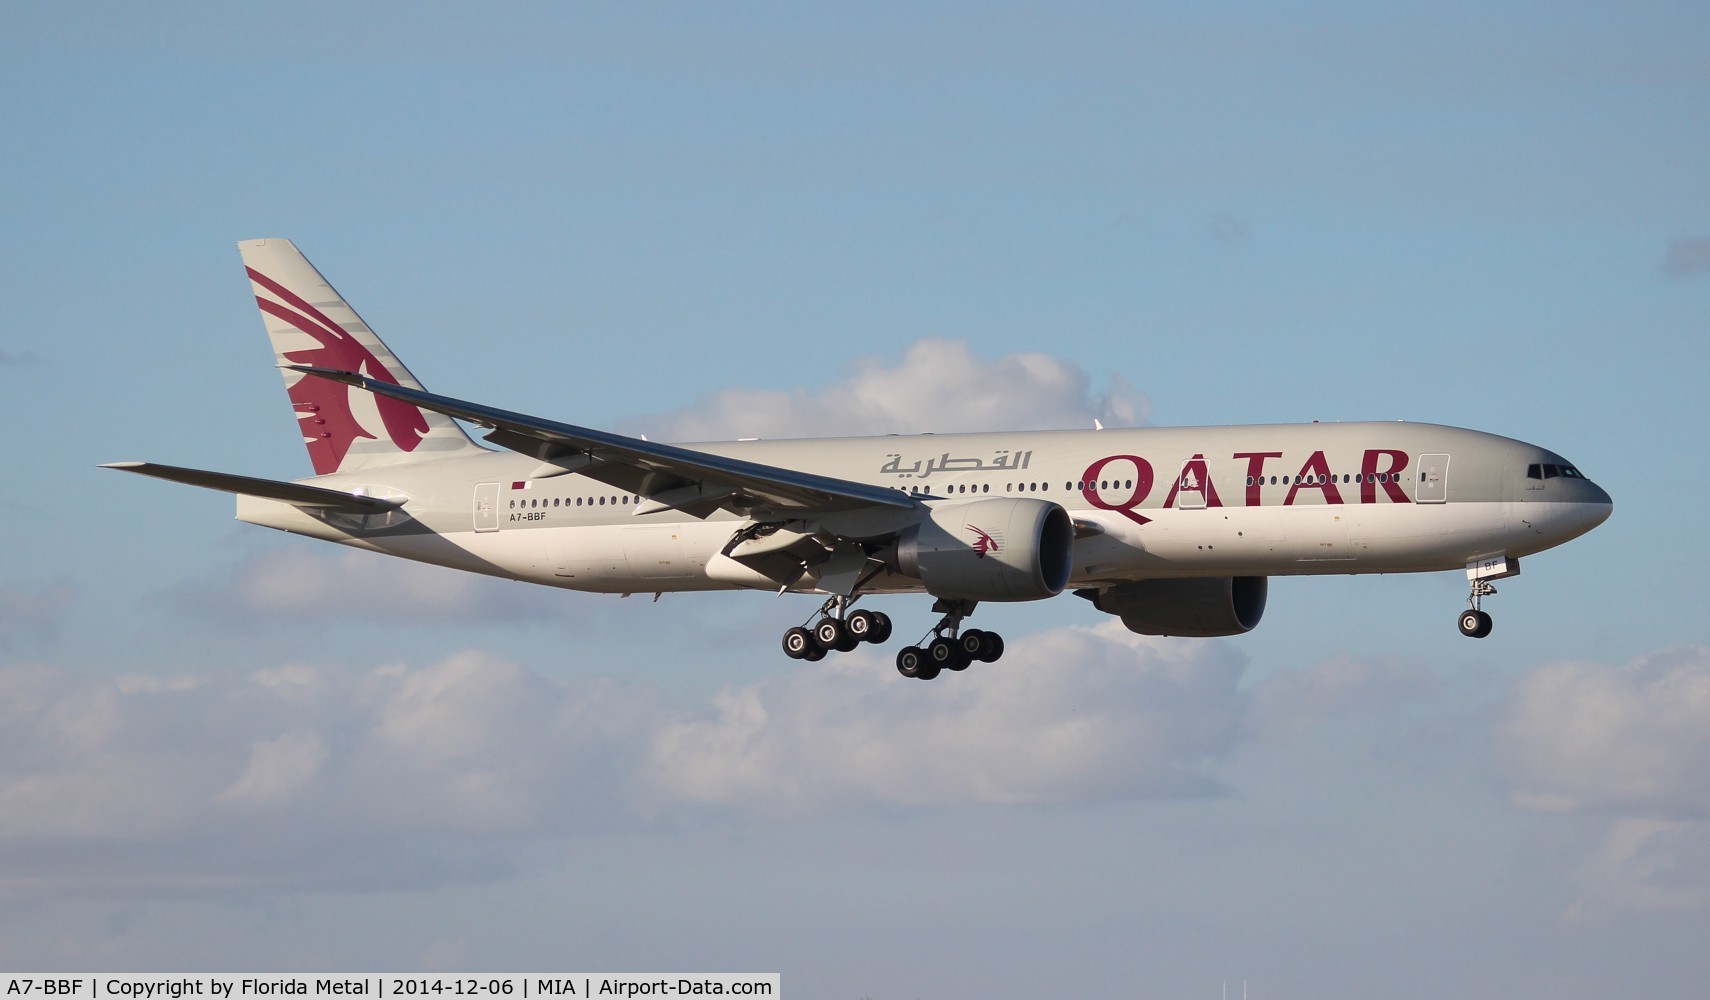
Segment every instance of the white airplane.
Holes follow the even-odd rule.
[[[1530,444],[1473,430],[1400,422],[1015,432],[666,444],[539,418],[429,393],[289,240],[267,238],[238,244],[316,476],[286,482],[141,462],[105,466],[235,494],[241,521],[452,568],[569,589],[622,594],[739,589],[824,595],[819,611],[782,637],[785,654],[806,661],[890,637],[890,617],[851,605],[869,595],[928,594],[942,619],[895,660],[902,675],[924,679],[1002,655],[997,633],[960,627],[978,603],[1039,600],[1070,590],[1139,634],[1229,636],[1254,629],[1264,612],[1269,576],[1466,570],[1470,593],[1458,627],[1474,638],[1492,630],[1481,601],[1530,554],[1564,543],[1603,522],[1613,510],[1610,496],[1557,454]],[[458,420],[481,427],[495,451],[472,441]]]

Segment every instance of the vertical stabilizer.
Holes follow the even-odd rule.
[[[423,388],[398,359],[288,239],[243,240],[238,245],[278,363],[308,365],[361,373],[371,378],[411,388]],[[480,449],[451,418],[393,399],[362,392],[338,382],[284,370],[285,384],[317,475],[383,465],[429,460]]]

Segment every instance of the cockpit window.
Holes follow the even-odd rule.
[[[1569,465],[1551,464],[1539,464],[1535,463],[1528,466],[1527,476],[1531,479],[1540,480],[1555,478],[1559,477],[1581,479],[1585,478],[1577,469]]]

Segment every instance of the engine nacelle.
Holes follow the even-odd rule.
[[[929,594],[945,598],[996,601],[1017,601],[1047,598],[1061,593],[1071,575],[1074,526],[1064,508],[1052,502],[1030,498],[993,498],[933,506],[927,518],[900,535],[896,557],[901,572],[920,578]]]
[[[1076,591],[1091,600],[1100,611],[1118,616],[1129,630],[1139,634],[1190,637],[1228,636],[1248,632],[1260,622],[1268,597],[1268,577],[1223,577],[1139,580],[1101,590]]]

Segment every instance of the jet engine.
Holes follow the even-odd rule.
[[[1065,588],[1072,569],[1073,524],[1065,509],[1052,502],[1031,498],[994,498],[932,506],[927,518],[900,535],[896,550],[898,569],[921,580],[929,594],[943,598],[996,601],[1034,600],[1055,596]]]
[[[1225,636],[1246,633],[1259,624],[1268,598],[1268,577],[1222,577],[1212,578],[1155,579],[1130,582],[1100,590],[1080,590],[1075,593],[1088,599],[1102,612],[1118,616],[1129,630],[1140,634],[1185,637]]]

